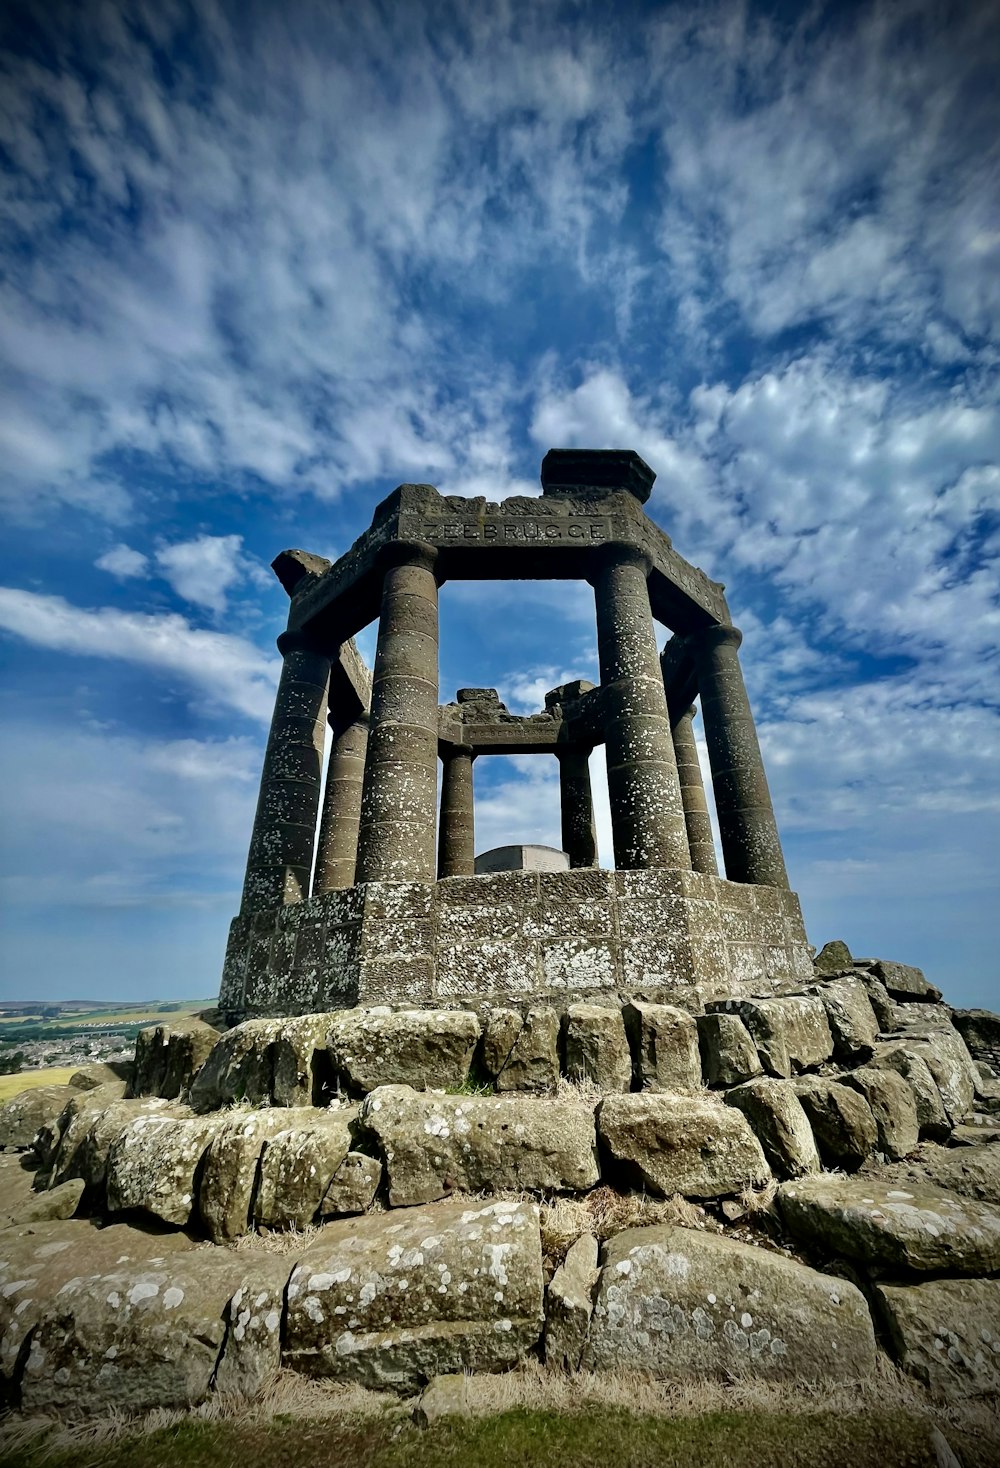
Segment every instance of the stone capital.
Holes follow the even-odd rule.
[[[380,548],[378,558],[380,567],[384,570],[401,565],[420,567],[436,573],[436,565],[439,553],[435,547],[421,541],[407,540],[392,540]]]
[[[684,639],[685,644],[693,654],[704,651],[709,651],[717,647],[729,646],[737,650],[743,641],[743,635],[739,628],[731,625],[713,624],[687,634]]]
[[[587,579],[593,586],[603,570],[609,566],[633,565],[641,569],[644,576],[648,578],[652,570],[652,562],[649,556],[638,547],[628,542],[617,541],[606,544],[592,553]]]
[[[320,655],[329,656],[326,652],[317,645],[316,641],[303,630],[286,630],[280,634],[276,641],[277,647],[283,658],[294,652],[307,652]]]

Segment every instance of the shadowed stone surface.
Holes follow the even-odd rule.
[[[891,1070],[881,1070],[870,1067],[862,1067],[842,1077],[843,1083],[857,1090],[868,1103],[875,1121],[877,1136],[877,1148],[890,1162],[902,1159],[914,1151],[918,1145],[919,1131],[916,1104],[912,1090],[904,1078]]]
[[[915,1103],[920,1138],[935,1141],[947,1141],[951,1128],[940,1090],[923,1056],[907,1045],[891,1042],[877,1045],[870,1065],[894,1071],[906,1081],[912,1091]]]
[[[732,1087],[760,1075],[763,1068],[754,1042],[741,1019],[733,1014],[718,1012],[696,1017],[704,1080],[711,1086]]]
[[[292,1271],[288,1287],[284,1360],[293,1370],[381,1387],[412,1389],[432,1376],[450,1372],[511,1368],[540,1339],[543,1322],[543,1276],[537,1207],[528,1204],[502,1202],[490,1205],[445,1204],[329,1225]]]
[[[928,983],[921,969],[898,963],[878,959],[873,966],[872,972],[884,985],[892,999],[904,1001],[938,1002],[942,999],[941,991]]]
[[[739,1015],[753,1038],[765,1070],[773,1076],[784,1078],[827,1061],[833,1055],[833,1039],[822,1001],[814,995],[792,995],[765,999],[712,1001],[707,1007],[710,1011],[727,1010]]]
[[[928,1185],[985,1203],[1000,1207],[1000,1141],[984,1145],[947,1148],[930,1144],[923,1145],[914,1157],[886,1171],[885,1175],[903,1187]]]
[[[565,1064],[567,1078],[572,1081],[591,1083],[603,1093],[621,1092],[630,1090],[632,1075],[632,1062],[622,1015],[619,1009],[578,1003],[568,1007],[564,1034]]]
[[[190,1089],[190,1103],[195,1111],[207,1112],[236,1101],[258,1104],[270,1098],[273,1083],[275,1046],[281,1029],[281,1020],[261,1018],[246,1021],[223,1034],[214,1046]]]
[[[406,1087],[394,1086],[377,1089],[362,1103],[360,1122],[374,1140],[385,1164],[393,1208],[428,1202],[452,1191],[569,1191],[590,1189],[599,1179],[592,1108],[572,1098],[488,1097],[419,1094]]]
[[[597,1111],[599,1142],[629,1182],[667,1197],[677,1193],[696,1198],[710,1198],[740,1193],[747,1187],[764,1185],[770,1174],[763,1152],[744,1116],[707,1095],[643,1093],[606,1097]]]
[[[772,1078],[760,1078],[727,1091],[725,1097],[727,1104],[737,1107],[745,1115],[760,1143],[770,1166],[778,1178],[789,1179],[820,1171],[820,1160],[812,1130],[807,1116],[791,1082]]]
[[[823,1004],[833,1041],[833,1056],[841,1064],[856,1064],[870,1059],[879,1035],[879,1023],[864,985],[855,977],[845,977],[825,983],[815,992]]]
[[[69,1102],[60,1118],[60,1133],[51,1168],[51,1184],[58,1185],[72,1178],[82,1178],[89,1190],[99,1193],[105,1185],[109,1152],[113,1144],[132,1122],[141,1117],[164,1117],[180,1115],[180,1108],[162,1098],[120,1099],[121,1084],[84,1093]]]
[[[911,1286],[876,1285],[874,1294],[898,1360],[905,1370],[928,1385],[938,1401],[951,1402],[957,1397],[1000,1394],[1000,1280],[967,1279],[935,1281]]]
[[[697,1024],[691,1014],[674,1006],[637,1001],[626,1006],[623,1015],[632,1051],[635,1077],[642,1089],[649,1091],[673,1091],[680,1089],[701,1087],[701,1065]]]
[[[592,1234],[584,1234],[572,1244],[563,1263],[555,1272],[547,1290],[544,1353],[546,1367],[572,1371],[579,1370],[594,1306],[593,1292],[598,1276],[598,1241]]]
[[[825,1275],[773,1253],[704,1232],[656,1225],[619,1233],[606,1247],[584,1366],[588,1370],[638,1370],[671,1380],[722,1379],[747,1372],[766,1380],[832,1381],[864,1378],[875,1368],[875,1339],[869,1311],[858,1288],[841,1279]]]
[[[23,1149],[30,1148],[38,1131],[44,1126],[54,1124],[67,1104],[80,1094],[78,1089],[68,1085],[38,1086],[18,1094],[0,1106],[0,1147]]]
[[[219,1038],[219,1031],[206,1023],[194,1017],[170,1021],[143,1029],[137,1035],[134,1068],[129,1094],[136,1097],[148,1095],[176,1099],[186,1093]]]
[[[358,1097],[386,1084],[403,1084],[419,1089],[457,1088],[465,1084],[480,1031],[479,1019],[472,1012],[432,1010],[406,1010],[394,1012],[386,1008],[347,1011],[326,1017],[330,1063],[343,1089]]]
[[[903,1268],[923,1273],[947,1272],[960,1275],[988,1274],[1000,1270],[1000,1210],[929,1187],[894,1187],[869,1177],[853,1178],[821,1176],[784,1184],[777,1195],[783,1221],[793,1237],[807,1243],[820,1244],[852,1260],[878,1270]]]
[[[878,1130],[871,1108],[864,1096],[835,1080],[816,1077],[804,1077],[794,1082],[794,1088],[809,1121],[824,1167],[856,1171],[876,1149],[878,1142]]]

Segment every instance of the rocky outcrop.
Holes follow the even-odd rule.
[[[129,1094],[134,1097],[156,1096],[174,1100],[186,1095],[219,1038],[219,1031],[196,1017],[178,1019],[142,1029],[137,1036],[134,1066]]]
[[[696,1017],[703,1076],[709,1086],[732,1087],[761,1075],[763,1068],[754,1042],[742,1020],[735,1014],[720,1011]]]
[[[201,1163],[212,1138],[225,1124],[225,1118],[216,1117],[147,1116],[132,1120],[110,1145],[107,1162],[107,1208],[113,1213],[139,1209],[178,1227],[187,1226],[195,1209]]]
[[[935,1003],[940,1001],[942,997],[941,991],[929,983],[919,968],[884,960],[876,960],[871,967],[875,977],[881,981],[891,997],[895,1000],[907,1002],[924,1002]]]
[[[868,1104],[875,1122],[877,1138],[876,1144],[878,1151],[891,1161],[900,1160],[914,1151],[918,1145],[919,1131],[916,1103],[913,1092],[903,1077],[892,1070],[862,1067],[843,1076],[843,1083],[858,1091]]]
[[[248,1231],[254,1194],[258,1183],[261,1153],[271,1139],[297,1120],[309,1121],[312,1108],[290,1109],[274,1108],[246,1112],[235,1111],[225,1115],[212,1133],[206,1149],[197,1187],[197,1212],[207,1236],[217,1243],[237,1238]],[[302,1161],[306,1168],[315,1167],[311,1157]]]
[[[829,1080],[817,1077],[805,1077],[795,1082],[795,1090],[811,1127],[822,1162],[828,1168],[856,1171],[875,1150],[878,1142],[878,1130],[870,1107],[862,1095],[836,1080]]]
[[[863,1296],[853,1284],[817,1272],[780,1255],[707,1233],[661,1225],[620,1232],[606,1247],[589,1340],[582,1363],[587,1370],[635,1370],[672,1380],[724,1379],[749,1372],[766,1380],[822,1381],[866,1378],[874,1368],[876,1349],[871,1318]]]
[[[747,1188],[763,1185],[771,1176],[760,1145],[742,1113],[707,1095],[643,1092],[605,1098],[598,1110],[598,1131],[601,1144],[622,1180],[666,1197],[677,1193],[690,1198],[712,1198],[740,1193]]]
[[[923,1055],[904,1043],[891,1042],[877,1045],[870,1065],[894,1071],[906,1081],[913,1095],[916,1109],[919,1138],[945,1142],[950,1134],[951,1126],[939,1088]]]
[[[872,1055],[879,1033],[879,1022],[864,984],[855,976],[847,975],[819,986],[815,991],[823,1005],[833,1041],[833,1056],[841,1064],[852,1065],[867,1061]]]
[[[70,1085],[52,1085],[32,1088],[19,1093],[0,1106],[0,1148],[23,1150],[31,1148],[38,1132],[45,1126],[53,1126],[67,1104],[81,1093]]]
[[[358,1098],[385,1084],[403,1084],[418,1090],[457,1089],[465,1085],[480,1032],[478,1016],[467,1011],[393,1011],[381,1008],[349,1010],[328,1017],[328,1047],[331,1066],[342,1090]]]
[[[546,1294],[546,1315],[544,1345],[545,1364],[549,1367],[571,1371],[578,1371],[586,1342],[594,1306],[594,1287],[598,1278],[598,1241],[592,1234],[584,1234],[572,1244],[562,1265],[555,1271]]]
[[[261,1155],[253,1218],[256,1226],[279,1229],[301,1229],[312,1223],[324,1204],[324,1199],[347,1160],[352,1144],[352,1127],[357,1115],[357,1107],[345,1107],[333,1110],[285,1113],[281,1120],[285,1123],[269,1133]],[[360,1212],[369,1205],[382,1170],[373,1161],[375,1176],[370,1192],[356,1190],[338,1200],[345,1204],[356,1203],[360,1206],[329,1207],[329,1212],[347,1213]]]
[[[380,1087],[361,1106],[360,1121],[383,1159],[388,1179],[389,1201],[394,1207],[425,1203],[454,1191],[504,1190],[542,1192],[586,1190],[598,1181],[593,1109],[574,1098],[549,1098],[430,1095],[416,1092],[406,1086]]]
[[[189,1096],[190,1104],[196,1112],[209,1112],[236,1102],[259,1105],[270,1100],[273,1085],[275,1049],[283,1021],[276,1019],[264,1018],[245,1021],[224,1033],[214,1046],[191,1086]]]
[[[349,1222],[331,1224],[295,1265],[288,1284],[284,1359],[287,1366],[304,1373],[359,1382],[367,1386],[411,1390],[434,1375],[463,1371],[496,1371],[513,1365],[539,1343],[543,1322],[543,1282],[538,1210],[533,1204],[500,1202],[486,1205],[450,1204],[370,1217],[362,1232]]]
[[[931,1188],[895,1187],[869,1177],[853,1178],[818,1176],[784,1184],[778,1194],[778,1204],[784,1225],[796,1240],[818,1246],[876,1270],[904,1269],[922,1273],[985,1274],[1000,1270],[1000,1209]]]
[[[928,1385],[936,1399],[950,1404],[960,1397],[1000,1395],[1000,1280],[960,1279],[934,1281],[910,1286],[875,1285],[874,1296],[899,1363],[907,1371]]]
[[[893,1184],[904,1188],[929,1186],[1000,1207],[1000,1141],[984,1145],[947,1148],[930,1144],[924,1144],[910,1160],[884,1172],[883,1176],[892,1179]]]
[[[706,1006],[709,1012],[723,1011],[738,1014],[753,1037],[764,1069],[772,1076],[785,1078],[819,1065],[833,1055],[833,1039],[823,1003],[816,995],[802,994],[763,999],[730,1000],[714,1001]]]

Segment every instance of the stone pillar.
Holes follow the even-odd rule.
[[[672,730],[693,871],[718,876],[718,871],[713,836],[697,748],[692,726],[696,709],[694,704],[679,717]]]
[[[443,753],[439,848],[438,853],[438,877],[474,875],[475,867],[475,848],[473,766],[474,754],[468,746],[448,745]]]
[[[356,881],[434,881],[435,844],[438,730],[438,605],[434,564],[436,553],[430,546],[394,542],[387,548],[373,686],[370,730],[364,777]]]
[[[368,740],[369,716],[366,712],[351,723],[339,726],[331,719],[332,741],[328,765],[313,886],[313,894],[353,886],[355,878],[365,761]]]
[[[597,567],[592,576],[596,597],[598,643],[606,722],[606,751],[616,867],[620,869],[673,868],[690,869],[691,861],[674,752],[646,582],[650,563],[637,550],[625,545],[611,545],[598,554]]]
[[[597,845],[589,764],[589,750],[577,747],[569,747],[557,751],[560,776],[561,818],[561,833],[562,847],[569,854],[571,868],[592,868],[597,866]]]
[[[303,634],[286,632],[277,639],[283,663],[266,751],[244,885],[241,914],[268,911],[303,899],[309,895],[315,849],[331,659],[308,644]]]
[[[742,634],[734,627],[712,625],[684,638],[695,665],[713,781],[726,878],[732,881],[787,888],[788,880],[756,731],[738,657]]]

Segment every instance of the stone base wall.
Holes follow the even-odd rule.
[[[718,995],[765,994],[811,978],[812,968],[798,897],[787,890],[735,883],[699,873],[668,870],[625,872],[577,870],[558,873],[516,872],[445,879],[436,883],[370,883],[324,894],[275,911],[235,919],[230,934],[218,1006],[230,1023],[252,1016],[293,1015],[382,1002],[444,1007],[532,1001],[554,1003],[599,997],[623,999],[638,994],[697,1004]]]

